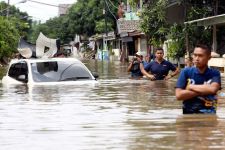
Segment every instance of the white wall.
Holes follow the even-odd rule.
[[[147,41],[145,37],[141,37],[140,42],[140,50],[145,53],[146,56],[147,54]]]

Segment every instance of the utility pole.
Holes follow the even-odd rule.
[[[44,5],[55,7],[56,7],[60,8],[58,7],[62,8],[66,8],[67,10],[67,7],[60,6],[51,4],[49,3],[41,2],[33,0],[24,0],[27,1],[39,4]]]
[[[0,12],[7,11],[6,17],[8,18],[9,16],[9,11],[11,6],[10,5],[10,0],[8,0],[6,9],[1,10]],[[22,0],[18,2],[19,3],[13,4],[14,5],[27,2],[27,0]]]
[[[217,40],[216,35],[217,37],[217,31],[216,33],[217,28],[216,24],[213,24],[213,44],[212,48],[213,46],[213,51],[216,52],[217,48]],[[214,0],[213,3],[214,1],[214,7],[213,5],[214,9],[214,16],[218,15],[218,0]]]
[[[106,0],[104,0],[104,9],[105,23],[105,31],[106,37],[108,33],[107,28],[107,11]]]
[[[103,61],[104,57],[103,55],[105,55],[104,53],[104,49],[106,52],[107,48],[107,40],[106,39],[108,35],[107,22],[107,5],[106,7],[107,3],[106,5],[106,0],[104,0],[104,8],[103,13],[105,17],[105,36],[103,36],[103,45],[102,58]]]
[[[188,57],[192,57],[190,55],[189,47],[190,49],[189,44],[189,36],[187,31],[185,33],[185,40],[186,52]],[[184,22],[187,21],[188,21],[187,18],[187,13],[188,15],[187,8],[188,2],[185,0],[184,1],[184,11],[183,9],[184,13]],[[185,29],[187,30],[187,28],[188,24],[185,24]]]

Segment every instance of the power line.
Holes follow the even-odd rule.
[[[6,15],[8,18],[9,14],[9,11],[10,7],[15,6],[17,4],[24,3],[28,0],[22,0],[12,5],[10,5],[10,0],[8,0],[7,5],[5,6],[8,6],[4,9],[0,11],[0,13],[5,12],[3,11],[7,11]]]
[[[108,9],[108,10],[112,16],[113,16],[116,21],[117,19],[115,16],[111,11],[108,4],[107,0],[105,0],[106,5]]]
[[[113,7],[117,9],[120,9],[114,5],[111,0],[108,0]]]
[[[23,0],[19,2],[13,5],[15,5],[21,3],[25,3],[29,1],[34,3],[38,3],[38,4],[50,6],[60,8],[66,8],[66,9],[69,7],[60,6],[46,3],[42,2],[40,2],[33,0]],[[7,5],[9,6],[4,9],[0,11],[1,14],[2,12],[7,10],[8,11],[11,6],[9,4]]]
[[[1,13],[9,9],[11,6],[9,6],[4,9],[0,11],[0,13]]]
[[[28,1],[36,3],[43,5],[45,5],[54,7],[63,8],[67,8],[69,7],[60,6],[47,3],[35,1],[33,0],[26,0]]]
[[[27,3],[26,5],[34,10],[34,13],[33,11],[31,18],[32,16],[33,20],[44,22],[46,22],[46,19],[47,21],[49,17],[44,15],[45,11],[42,11],[41,13],[37,10],[40,10],[40,6],[38,6],[32,3]],[[53,18],[53,14],[55,13],[50,12],[50,16],[51,14]],[[48,14],[49,16],[49,13]]]

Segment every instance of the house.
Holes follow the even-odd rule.
[[[211,26],[212,30],[212,53],[213,54],[212,57],[214,58],[211,58],[208,65],[214,67],[219,67],[223,68],[224,74],[225,76],[225,35],[220,33],[224,33],[225,19],[225,12],[224,8],[225,6],[225,2],[221,0],[215,0],[215,4],[214,8],[215,8],[213,16],[206,17],[194,20],[189,20],[184,23],[187,24],[197,24],[197,26],[202,26],[206,27]]]
[[[110,31],[112,32],[108,32],[106,36],[105,32],[104,34],[99,34],[93,35],[90,39],[89,37],[89,41],[93,43],[93,41],[95,46],[94,50],[96,50],[97,55],[97,59],[102,60],[119,60],[120,56],[121,43],[121,39],[117,38],[115,33],[113,32],[115,31]]]
[[[121,53],[120,60],[122,61],[129,60],[129,58],[134,56],[136,52],[140,51],[146,55],[149,55],[150,53],[150,49],[148,48],[147,39],[144,33],[142,32],[141,31],[140,26],[141,20],[138,15],[138,14],[142,9],[143,4],[144,4],[143,0],[139,0],[137,4],[137,7],[135,8],[130,7],[128,0],[127,3],[126,10],[124,7],[124,17],[117,20],[117,28],[118,32],[117,33],[120,39],[122,44],[120,52]]]

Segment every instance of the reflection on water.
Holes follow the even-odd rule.
[[[86,64],[91,70],[100,73],[99,84],[92,85],[56,86],[36,86],[32,87],[22,86],[0,87],[0,143],[1,149],[8,150],[22,150],[26,149],[33,150],[47,150],[52,149],[59,150],[63,149],[70,150],[84,150],[115,149],[141,150],[144,149],[224,149],[225,118],[224,117],[225,109],[224,96],[219,97],[218,115],[182,115],[181,102],[175,100],[174,89],[176,78],[166,82],[162,81],[134,80],[129,79],[129,75],[126,71],[128,63],[110,62],[87,61]]]
[[[219,118],[215,115],[188,115],[186,116],[181,116],[177,118],[176,123],[177,142],[179,147],[183,148],[181,149],[185,149],[196,146],[195,147],[195,149],[224,149],[225,145],[224,126],[225,123],[223,118]]]

